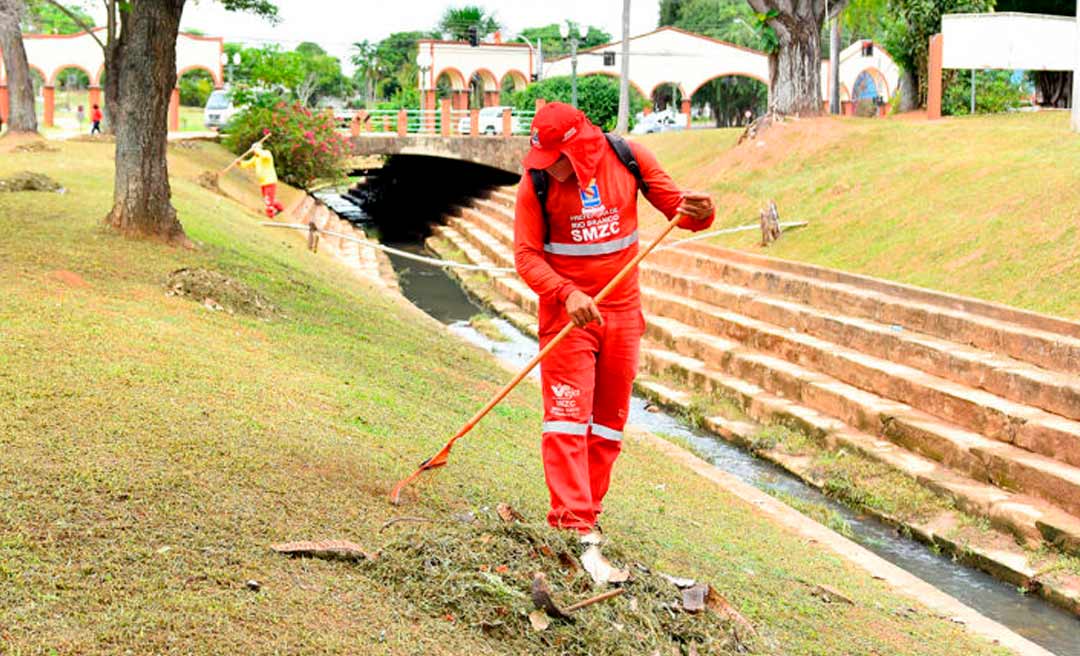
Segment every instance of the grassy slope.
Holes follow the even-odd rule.
[[[770,199],[777,201],[782,221],[808,220],[812,226],[790,234],[768,250],[768,254],[977,297],[1080,320],[1080,190],[1075,173],[1080,169],[1080,137],[1068,131],[1068,116],[1061,112],[954,119],[930,123],[918,120],[823,119],[790,124],[764,134],[762,148],[752,143],[732,149],[740,131],[718,130],[669,133],[643,138],[682,185],[714,191],[721,207],[717,228],[758,222],[758,209]],[[760,233],[749,232],[715,239],[718,244],[759,252]]]
[[[193,253],[118,238],[96,225],[110,199],[111,146],[69,142],[57,153],[7,155],[0,160],[0,177],[22,168],[46,172],[69,186],[67,195],[0,194],[0,566],[0,651],[7,653],[164,653],[551,653],[516,615],[520,638],[491,642],[474,626],[424,614],[359,564],[287,560],[269,552],[266,545],[280,540],[342,538],[376,547],[386,539],[376,529],[394,514],[442,516],[453,510],[508,501],[531,518],[542,518],[546,503],[538,456],[539,396],[531,383],[517,392],[456,449],[452,465],[421,484],[422,497],[400,511],[386,505],[389,486],[435,449],[507,374],[404,303],[380,295],[327,259],[305,253],[298,237],[256,227],[257,216],[190,183],[203,168],[228,161],[213,145],[173,152],[174,200],[188,233],[203,248]],[[869,576],[757,517],[748,506],[674,467],[644,446],[630,445],[617,470],[605,527],[644,562],[714,583],[788,654],[981,654],[993,652],[947,621],[905,611],[913,602],[893,596]],[[209,312],[192,302],[163,295],[166,273],[183,265],[215,268],[251,284],[281,308],[286,317],[270,322]],[[794,579],[832,584],[856,600],[858,605],[824,604]],[[618,650],[617,633],[610,643],[591,646],[595,654]],[[259,594],[243,588],[249,578],[263,583]]]

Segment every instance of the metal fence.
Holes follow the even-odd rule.
[[[498,137],[528,134],[535,111],[489,108],[478,110],[444,108],[446,109],[390,109],[358,110],[350,115],[344,114],[338,116],[340,129],[350,132],[354,136],[385,136],[405,134],[439,136],[461,136]]]

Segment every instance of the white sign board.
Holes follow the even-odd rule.
[[[942,16],[943,69],[958,69],[1051,70],[1055,71],[1072,70],[1076,64],[1078,43],[1076,19],[1072,17],[1014,13],[991,13],[987,14],[955,14]]]

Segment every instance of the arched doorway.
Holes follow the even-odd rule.
[[[89,106],[89,89],[92,75],[85,69],[77,65],[67,65],[55,71],[52,80],[54,91],[54,125],[69,129],[83,129],[90,113]]]
[[[757,78],[740,74],[722,74],[708,80],[695,89],[691,97],[691,104],[697,108],[701,108],[701,117],[716,127],[730,127],[743,126],[766,111],[768,98],[768,86],[764,81]]]
[[[464,77],[458,69],[448,68],[441,71],[436,77],[436,90],[437,106],[441,106],[442,99],[450,99],[452,108],[457,109],[468,109],[468,92]]]
[[[677,82],[661,82],[654,87],[650,94],[650,98],[652,110],[656,112],[669,112],[675,114],[682,112],[682,102],[686,94]]]
[[[469,80],[469,108],[478,108],[499,105],[499,86],[496,78],[488,69],[480,69],[473,72]]]
[[[857,102],[861,100],[873,100],[877,98],[884,100],[888,98],[889,92],[886,81],[880,72],[872,68],[868,68],[859,73],[854,82],[851,95],[853,101]]]
[[[512,104],[512,95],[516,92],[524,90],[528,83],[524,74],[515,70],[511,70],[503,76],[499,83],[500,91],[500,105],[508,105]]]
[[[215,88],[215,82],[212,72],[200,67],[188,68],[180,74],[177,80],[177,87],[179,91],[179,102],[178,117],[180,130],[191,130],[200,129],[203,124],[204,111],[208,100]]]

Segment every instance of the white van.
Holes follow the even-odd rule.
[[[514,109],[508,106],[493,106],[481,108],[478,113],[478,133],[484,135],[494,135],[502,133],[503,125],[503,109]],[[511,116],[511,134],[524,134],[527,129],[522,123],[518,116]],[[458,129],[460,134],[468,135],[470,133],[471,119],[467,117],[460,119]]]
[[[204,108],[204,124],[209,129],[221,129],[239,110],[232,102],[228,91],[222,90],[216,90],[211,93]]]

